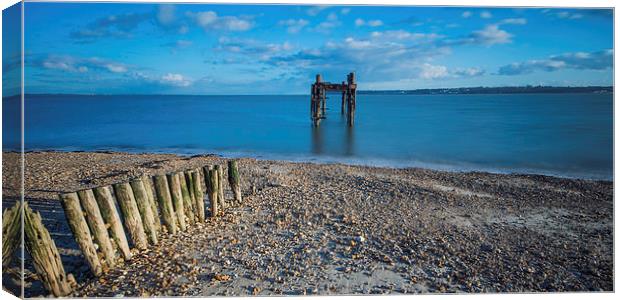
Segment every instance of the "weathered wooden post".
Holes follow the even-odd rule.
[[[90,189],[78,191],[77,193],[82,207],[85,212],[87,222],[91,233],[98,246],[99,250],[102,254],[105,261],[108,267],[114,267],[116,264],[116,255],[108,234],[108,232],[98,206],[93,191]]]
[[[165,175],[157,175],[153,177],[156,193],[157,199],[162,217],[163,220],[168,232],[172,234],[176,234],[177,230],[177,223],[170,192],[167,179]]]
[[[72,275],[67,276],[63,267],[58,250],[48,231],[43,225],[40,214],[34,212],[28,207],[27,203],[24,203],[24,228],[26,249],[32,258],[34,266],[37,272],[39,278],[43,283],[44,287],[56,297],[63,297],[69,295],[72,291]]]
[[[355,73],[353,72],[347,76],[347,84],[348,82],[347,91],[347,120],[348,126],[353,126],[354,122],[355,111],[356,97],[356,86]]]
[[[83,213],[77,193],[73,192],[73,193],[60,194],[59,198],[63,207],[68,223],[79,246],[91,270],[96,277],[102,274],[102,267],[97,254],[96,249],[92,241],[92,237]]]
[[[206,218],[205,218],[204,195],[202,189],[202,178],[200,170],[194,170],[190,172],[192,179],[194,191],[197,216],[199,221],[204,222]]]
[[[143,250],[147,248],[148,244],[144,228],[138,207],[137,206],[131,185],[128,183],[118,183],[113,185],[113,188],[123,215],[124,220],[133,244],[138,249]]]
[[[218,176],[218,198],[220,205],[221,209],[224,210],[228,207],[230,206],[226,201],[224,191],[224,177],[223,166],[221,165],[216,165],[215,168],[217,170]]]
[[[229,160],[228,163],[228,179],[229,185],[231,189],[233,192],[235,201],[240,204],[242,201],[242,199],[240,181],[239,173],[236,160]]]
[[[197,203],[195,192],[194,184],[191,174],[191,170],[185,170],[187,171],[183,172],[188,193],[189,193],[189,198],[191,202],[190,206],[192,211],[192,215],[194,216],[194,223],[200,222],[197,210],[196,201]]]
[[[142,180],[149,200],[155,227],[157,233],[161,232],[161,220],[158,208],[157,200],[156,202],[155,198],[154,189],[152,179],[148,176],[144,175],[141,180]]]
[[[341,115],[344,115],[345,111],[345,103],[346,89],[343,89],[342,93],[341,106]],[[341,86],[346,86],[345,82],[343,80]]]
[[[22,240],[20,236],[21,234],[21,209],[20,200],[18,200],[12,208],[4,210],[2,217],[2,264],[3,268],[7,267],[11,261],[13,254],[20,244]]]
[[[195,221],[195,217],[194,213],[193,202],[190,195],[188,186],[184,172],[179,172],[175,174],[178,178],[180,183],[181,192],[183,200],[183,204],[189,225],[194,225]]]
[[[110,186],[105,186],[103,187],[98,187],[93,190],[95,198],[99,207],[101,215],[107,226],[109,226],[109,234],[115,242],[117,248],[125,260],[129,260],[132,256],[121,220],[114,201],[111,191],[112,187]]]
[[[220,210],[218,200],[218,178],[219,176],[217,171],[211,166],[204,166],[205,182],[210,202],[211,210],[211,217],[215,217],[219,215]]]
[[[187,228],[183,203],[183,200],[180,183],[178,177],[175,173],[171,173],[166,175],[167,177],[173,204],[174,210],[176,214],[176,219],[178,223],[180,230],[185,231]]]
[[[148,198],[147,191],[142,179],[135,179],[130,181],[130,185],[133,192],[136,203],[143,225],[148,240],[152,245],[156,245],[158,242],[157,230],[155,226],[155,222],[152,209],[150,206],[150,201]]]

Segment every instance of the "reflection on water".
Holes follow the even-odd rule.
[[[323,149],[323,127],[319,126],[318,127],[314,126],[310,126],[311,128],[312,149],[311,150],[313,154],[322,154],[324,150]]]
[[[347,126],[345,118],[342,118],[339,126],[327,126],[327,123],[317,127],[311,126],[311,153],[315,155],[321,155],[323,154],[334,155],[334,152],[340,153],[344,156],[350,157],[355,155],[355,127],[351,127]],[[339,131],[341,134],[334,135],[334,131]],[[331,130],[331,134],[327,133]]]
[[[345,137],[344,142],[345,156],[354,156],[355,154],[355,142],[354,144],[355,138],[354,134],[355,128],[356,127],[352,127],[345,125]]]

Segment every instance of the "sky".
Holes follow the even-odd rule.
[[[551,85],[566,86],[613,85],[613,11],[603,9],[366,6],[234,5],[179,4],[173,5],[114,3],[46,3],[26,2],[24,22],[25,56],[25,93],[134,94],[307,94],[316,73],[321,73],[325,81],[340,82],[353,70],[361,90],[411,89],[489,86]],[[3,50],[3,69],[7,72],[19,72],[18,65],[10,58],[19,55]],[[11,93],[12,85],[3,79],[3,91]]]

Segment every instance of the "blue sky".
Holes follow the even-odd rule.
[[[475,86],[557,85],[568,86],[613,85],[613,16],[611,10],[554,9],[536,8],[529,9],[449,7],[313,6],[285,5],[220,5],[186,4],[170,5],[103,3],[25,3],[26,93],[163,94],[306,94],[315,74],[321,72],[327,81],[341,82],[348,72],[355,71],[361,89],[408,89]],[[3,53],[5,66],[10,54]]]

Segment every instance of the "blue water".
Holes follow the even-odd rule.
[[[340,111],[339,95],[330,95],[327,116],[319,128],[312,128],[309,116],[309,96],[96,96],[28,95],[25,101],[25,150],[113,150],[133,152],[171,152],[184,154],[215,153],[228,156],[249,156],[267,159],[332,162],[402,167],[416,166],[439,169],[531,173],[584,178],[613,179],[613,96],[609,94],[515,94],[511,95],[358,95],[355,127],[349,129]],[[5,110],[5,129],[15,123],[14,108]],[[4,139],[5,148],[19,148],[18,140],[5,133]]]

